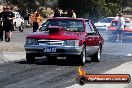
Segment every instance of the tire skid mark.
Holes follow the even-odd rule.
[[[0,88],[6,86],[10,84],[16,83],[22,80],[33,77],[35,75],[37,75],[43,73],[43,72],[52,70],[56,68],[56,67],[49,66],[48,69],[44,69],[44,67],[38,67],[40,68],[36,67],[35,68],[33,67],[29,69],[30,68],[21,70],[20,69],[18,73],[16,69],[16,72],[12,73],[9,72],[11,71],[6,71],[9,73],[7,73],[2,77],[0,77]],[[9,69],[11,69],[10,67]]]

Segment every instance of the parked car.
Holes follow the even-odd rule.
[[[24,26],[24,20],[19,13],[20,12],[13,12],[15,17],[15,19],[13,21],[14,26],[15,30],[18,29],[19,29],[20,32],[23,32]]]
[[[26,35],[26,43],[24,47],[25,47],[26,53],[26,60],[31,63],[34,62],[35,58],[35,57],[46,56],[49,61],[53,61],[57,60],[57,57],[65,57],[70,60],[74,58],[75,59],[81,64],[84,65],[86,61],[86,56],[90,56],[91,57],[91,61],[95,62],[99,62],[101,58],[102,47],[104,42],[103,38],[102,37],[96,29],[96,28],[88,19],[78,18],[71,18],[63,17],[59,17],[57,18],[53,18],[47,19],[47,21],[43,23],[39,30],[40,30],[40,32],[36,32],[28,35],[27,37]]]
[[[108,40],[111,41],[116,41],[117,37],[117,33],[116,29],[117,31],[118,20],[112,20],[111,24],[108,31],[107,32],[108,36]],[[132,24],[131,20],[125,20],[125,27],[122,31],[123,39],[127,38],[128,37],[132,37]]]
[[[104,18],[98,22],[96,23],[95,24],[96,27],[98,31],[104,31],[108,30],[108,28],[110,25],[112,20],[113,20],[117,17],[108,17]]]

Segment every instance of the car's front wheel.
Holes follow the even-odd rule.
[[[33,54],[27,53],[26,54],[26,59],[28,63],[34,63],[35,61],[35,56]]]

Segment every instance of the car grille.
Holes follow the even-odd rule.
[[[63,45],[64,41],[60,40],[39,40],[38,39],[39,45]]]

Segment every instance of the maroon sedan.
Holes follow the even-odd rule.
[[[31,34],[26,37],[26,43],[24,47],[25,47],[26,53],[26,58],[28,62],[34,62],[35,58],[35,57],[46,56],[50,61],[54,61],[59,57],[64,57],[69,60],[74,59],[78,60],[79,63],[83,65],[84,65],[86,61],[86,57],[89,56],[91,57],[91,61],[98,62],[100,61],[103,43],[104,41],[100,34],[99,33],[96,29],[94,25],[88,19],[78,18],[74,18],[60,17],[58,18],[52,18],[43,23],[41,27],[39,28],[40,32],[36,32]]]

